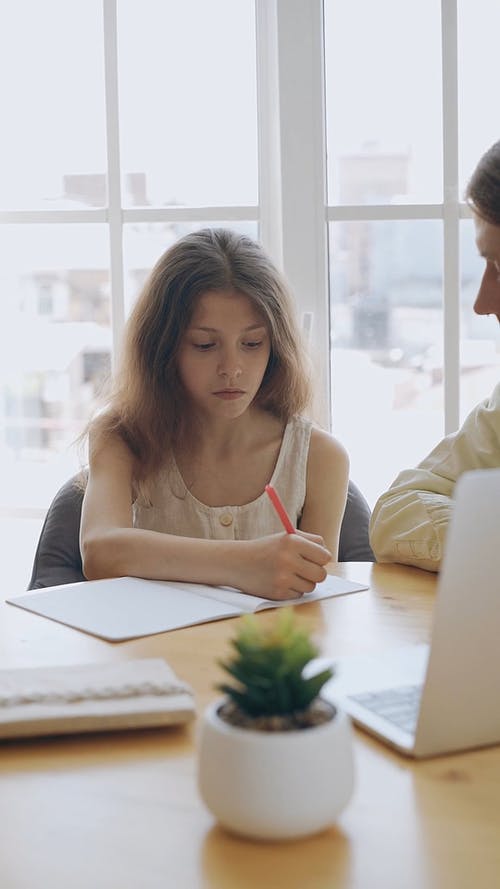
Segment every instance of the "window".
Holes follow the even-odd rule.
[[[327,0],[325,7],[326,110],[328,158],[328,196],[333,399],[333,422],[351,455],[352,472],[371,501],[393,479],[399,467],[416,463],[442,435],[444,402],[442,348],[444,323],[443,308],[443,240],[442,221],[443,179],[441,33],[439,0],[427,0],[410,6],[389,0],[372,5],[359,0]],[[425,45],[425,66],[421,62]]]
[[[0,200],[1,304],[0,445],[5,481],[0,492],[0,521],[10,565],[12,536],[23,546],[15,580],[23,586],[44,512],[55,491],[79,466],[73,444],[118,352],[125,319],[150,268],[167,245],[189,230],[206,225],[229,225],[260,238],[290,280],[311,344],[318,391],[317,412],[350,450],[352,476],[372,503],[402,467],[416,463],[498,379],[499,345],[494,322],[474,317],[470,304],[483,266],[475,250],[470,215],[461,198],[469,175],[480,155],[497,138],[495,57],[500,8],[493,0],[422,0],[418,4],[356,0],[128,0],[21,0],[0,10],[0,106],[3,124]]]
[[[207,225],[230,225],[258,237],[258,195],[255,7],[252,0],[186,0],[147,0],[139,4],[130,0],[21,1],[0,12],[1,111],[4,124],[0,176],[0,237],[2,300],[0,402],[0,446],[4,472],[0,498],[0,524],[12,581],[24,587],[45,510],[60,485],[79,468],[79,454],[74,446],[119,349],[124,321],[149,270],[166,247],[187,231]],[[12,566],[12,540],[18,543],[21,558]]]
[[[332,423],[351,454],[351,472],[372,503],[402,468],[416,464],[445,433],[456,429],[461,419],[481,398],[486,397],[499,377],[500,349],[496,325],[472,314],[472,302],[484,266],[475,249],[473,227],[462,199],[468,178],[482,153],[499,137],[495,117],[486,110],[495,105],[494,35],[500,22],[498,5],[484,0],[481,7],[453,0],[423,0],[417,4],[402,4],[394,0],[368,4],[360,0],[325,0],[326,121],[332,363]]]

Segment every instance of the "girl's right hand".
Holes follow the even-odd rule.
[[[333,558],[321,537],[310,533],[297,531],[293,534],[280,533],[245,542],[249,556],[240,562],[241,579],[237,587],[244,592],[274,600],[298,598],[307,592],[313,592],[317,583],[326,579],[327,573],[324,567]]]

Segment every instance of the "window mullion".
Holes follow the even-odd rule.
[[[113,363],[116,363],[120,348],[125,318],[124,297],[123,244],[119,131],[118,74],[117,37],[117,17],[116,0],[103,0],[104,32],[104,52],[106,116],[107,157],[108,209],[110,256],[111,308],[113,352]]]
[[[460,279],[459,238],[460,212],[458,188],[458,53],[457,0],[442,0],[442,68],[443,90],[443,175],[444,203],[443,207],[444,227],[443,244],[444,342],[445,433],[449,433],[458,428],[460,411]]]
[[[259,184],[259,232],[261,241],[279,268],[283,268],[281,176],[278,47],[277,0],[255,0],[256,24],[257,121]]]
[[[310,334],[311,353],[313,357],[317,395],[316,416],[328,427],[330,423],[330,335],[326,206],[326,161],[323,8],[323,0],[277,0],[278,53],[281,160],[281,188],[283,231],[283,264],[285,273],[292,286],[301,314],[309,321],[308,313],[314,313]]]

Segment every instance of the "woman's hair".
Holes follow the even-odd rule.
[[[192,427],[182,384],[177,370],[177,357],[182,338],[189,324],[200,295],[212,290],[235,291],[249,298],[266,323],[270,340],[270,357],[255,403],[284,421],[308,407],[310,396],[309,374],[291,299],[286,283],[262,247],[248,237],[223,229],[204,229],[185,236],[168,249],[158,260],[140,294],[127,323],[121,360],[106,408],[91,424],[99,438],[109,432],[119,433],[136,458],[136,482],[147,481],[164,463],[173,446],[182,440]]]
[[[481,158],[468,184],[466,191],[466,201],[474,212],[488,223],[500,226],[500,141],[497,141]]]

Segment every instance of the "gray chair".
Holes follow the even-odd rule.
[[[48,510],[41,532],[34,560],[29,586],[29,590],[75,582],[84,581],[79,543],[80,518],[83,495],[83,486],[77,482],[82,476],[75,476],[65,483],[57,493]],[[375,561],[368,539],[368,527],[370,516],[370,509],[364,497],[354,483],[350,480],[347,502],[340,534],[339,561]]]
[[[82,564],[79,543],[81,509],[84,491],[82,485],[77,482],[82,476],[78,475],[70,479],[61,487],[49,507],[40,535],[34,559],[30,581],[28,586],[29,590],[87,580],[82,573]]]
[[[374,562],[375,558],[369,542],[369,526],[371,511],[367,501],[357,486],[350,479],[346,506],[340,532],[338,561],[343,562]]]

